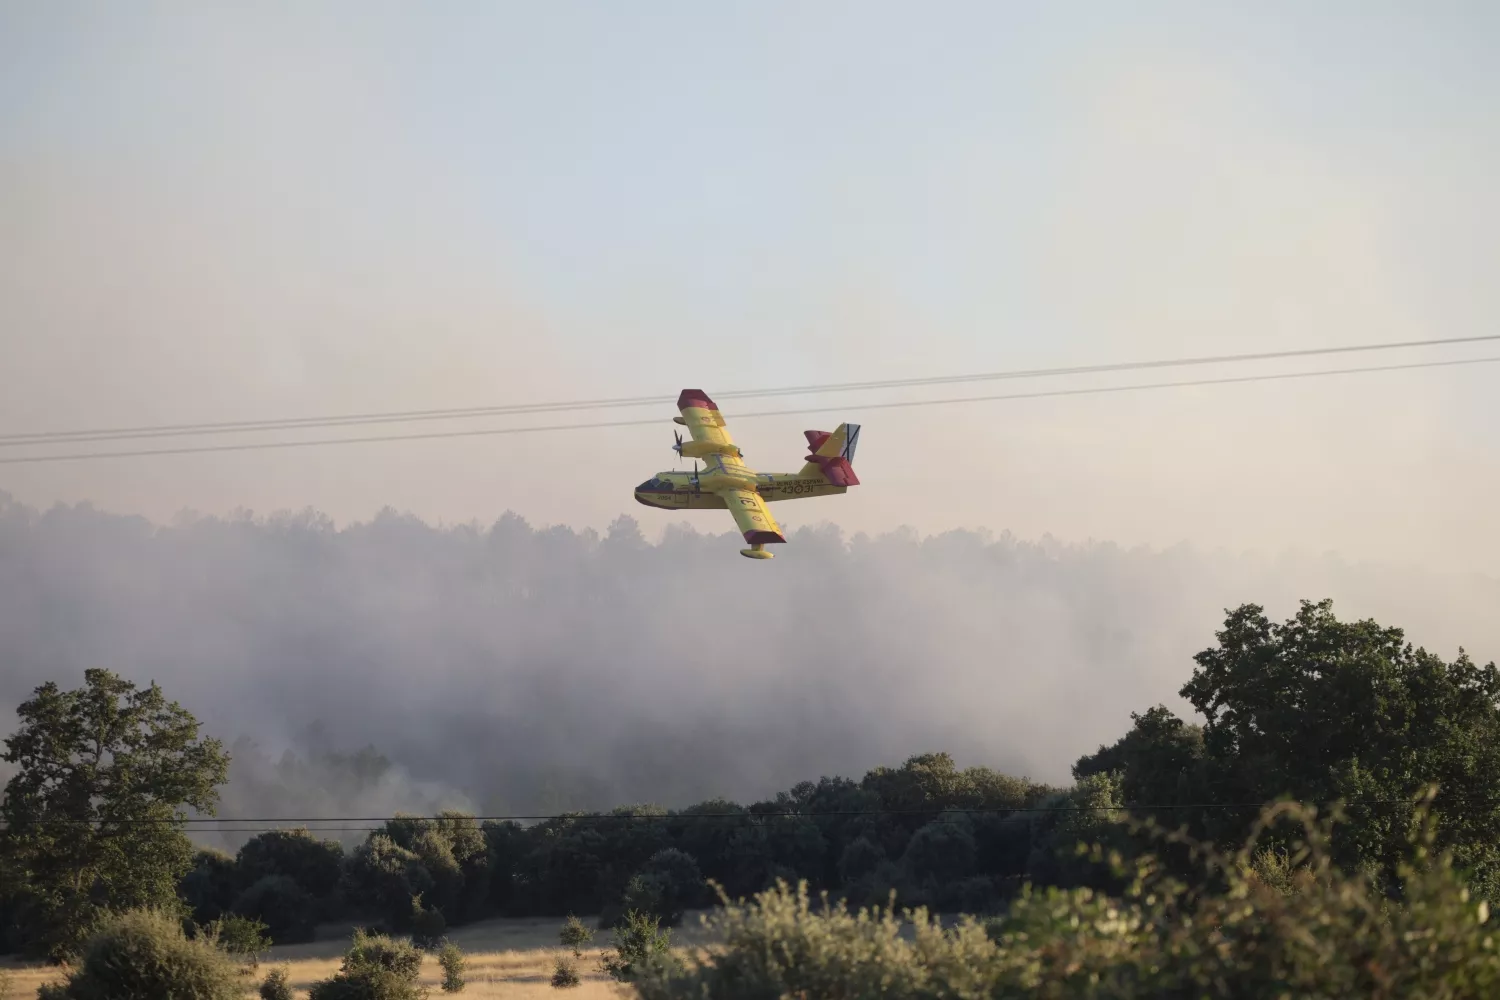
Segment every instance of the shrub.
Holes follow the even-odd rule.
[[[260,879],[243,892],[234,902],[232,909],[236,915],[260,921],[275,944],[303,943],[314,940],[313,898],[293,880],[286,875],[270,875]]]
[[[371,935],[362,930],[356,930],[339,972],[333,978],[314,983],[309,993],[309,1000],[425,1000],[427,993],[418,983],[423,954],[412,944],[382,935]]]
[[[573,988],[579,986],[581,982],[575,959],[568,956],[559,956],[556,961],[554,972],[550,980],[551,985],[556,988]]]
[[[572,950],[575,956],[581,954],[581,949],[593,941],[594,932],[575,916],[570,915],[562,926],[559,936],[560,942],[563,946]]]
[[[262,1000],[294,1000],[294,995],[290,986],[288,969],[278,968],[270,971],[259,987],[259,995]]]
[[[259,920],[234,914],[230,914],[208,924],[206,929],[208,940],[230,955],[239,957],[252,968],[258,967],[259,956],[267,951],[272,943],[266,932],[266,925]]]
[[[411,899],[412,915],[410,922],[412,943],[422,951],[434,951],[442,944],[447,927],[445,919],[441,911],[434,907],[423,907],[420,895]]]
[[[65,983],[49,987],[49,1000],[111,1000],[115,998],[193,998],[197,1000],[238,1000],[243,995],[234,961],[205,937],[187,939],[178,914],[154,910],[139,910],[107,917],[85,945],[81,959]]]
[[[660,929],[658,917],[633,910],[627,912],[621,925],[614,932],[613,951],[601,957],[600,969],[618,982],[634,982],[643,975],[675,970],[676,963],[670,951],[670,932]]]
[[[442,987],[443,992],[450,993],[460,992],[465,988],[466,982],[464,974],[466,969],[466,959],[461,949],[451,942],[445,942],[437,955],[443,972]]]
[[[1343,874],[1329,859],[1330,826],[1293,806],[1268,811],[1245,850],[1225,858],[1179,834],[1166,835],[1136,824],[1160,843],[1186,848],[1206,875],[1194,888],[1172,877],[1153,856],[1128,863],[1095,847],[1081,854],[1128,886],[1120,898],[1111,899],[1090,888],[1024,890],[1004,915],[983,926],[970,917],[948,930],[922,910],[908,911],[909,929],[891,908],[854,914],[842,907],[811,909],[805,884],[794,890],[783,884],[708,921],[724,943],[685,966],[645,966],[634,982],[642,1000],[682,1000],[707,996],[728,1000],[781,996],[883,997],[889,1000],[934,996],[1039,997],[1055,1000],[1142,1000],[1149,997],[1232,996],[1255,1000],[1283,997],[1423,997],[1474,1000],[1500,991],[1500,945],[1486,904],[1471,898],[1450,857],[1432,853],[1437,827],[1424,812],[1402,871],[1401,903],[1391,903],[1365,875]],[[1254,840],[1269,822],[1290,817],[1301,821],[1305,833],[1285,859],[1255,858]]]

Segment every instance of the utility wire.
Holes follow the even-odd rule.
[[[0,457],[0,465],[4,465],[193,454],[493,436],[655,425],[661,422],[660,418],[430,432],[424,433],[203,445],[167,448],[13,456]],[[1331,376],[1462,366],[1500,362],[1500,356],[1377,366],[1191,380],[994,395],[866,403],[857,404],[860,410],[872,410],[1076,396],[1312,378]],[[731,414],[726,418],[731,421],[844,411],[850,408],[846,405]]]
[[[568,813],[479,816],[299,817],[255,818],[239,817],[138,818],[109,821],[110,825],[135,826],[224,823],[241,825],[230,829],[195,826],[201,832],[256,832],[282,826],[316,824],[382,824],[378,826],[321,826],[309,832],[350,832],[386,829],[386,824],[462,820],[476,822],[575,821],[688,823],[703,820],[746,820],[792,818],[914,817],[945,813],[974,815],[1203,810],[1218,809],[1261,809],[1272,803],[1267,801],[1144,804],[1121,806],[1080,805],[1016,807],[1002,806],[968,808],[878,809],[695,813]],[[1345,806],[1411,805],[1408,799],[1345,800]],[[58,824],[96,827],[106,823],[100,820],[75,820]],[[1334,803],[1316,803],[1321,809]]]
[[[458,408],[377,412],[313,417],[189,423],[7,434],[0,435],[0,448],[52,443],[83,443],[164,437],[316,428],[558,412],[668,404],[675,401],[675,396],[643,396]],[[1209,365],[1499,341],[1500,334],[1485,335],[1214,356],[1203,356],[1091,365],[753,389],[716,391],[714,395],[725,400],[924,386]]]

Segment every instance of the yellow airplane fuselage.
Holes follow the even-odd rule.
[[[727,505],[723,497],[713,491],[731,487],[755,490],[765,502],[842,494],[847,492],[848,487],[831,485],[826,479],[802,477],[796,473],[760,474],[745,470],[747,477],[713,474],[705,469],[699,471],[696,489],[692,481],[692,472],[662,472],[635,489],[635,499],[643,504],[664,509],[725,509]]]

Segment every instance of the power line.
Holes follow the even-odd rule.
[[[630,822],[689,823],[701,820],[754,820],[812,818],[917,817],[948,813],[972,815],[1055,814],[1110,812],[1136,812],[1265,808],[1271,801],[1140,804],[1121,806],[1079,805],[1051,806],[932,807],[917,809],[876,809],[691,813],[566,813],[477,816],[464,815],[333,817],[286,817],[264,818],[238,817],[139,818],[108,821],[113,826],[147,826],[189,824],[199,832],[260,832],[287,827],[308,827],[309,832],[362,832],[384,830],[390,824],[462,820],[474,822]],[[1412,805],[1409,799],[1345,800],[1345,806]],[[65,820],[57,825],[100,827],[106,822],[98,820]],[[308,824],[381,824],[376,826],[308,826]],[[216,828],[200,824],[240,824],[231,828]],[[1314,803],[1321,809],[1334,803]]]
[[[642,396],[441,409],[374,412],[314,417],[274,418],[243,421],[204,422],[22,433],[0,435],[0,448],[53,443],[85,443],[213,434],[302,429],[486,417],[670,404],[675,396]],[[1500,334],[1488,335],[1225,355],[1189,357],[1091,365],[753,389],[715,391],[715,396],[726,400],[939,385],[1223,364],[1498,341]]]
[[[661,423],[660,418],[432,432],[426,433],[204,445],[170,448],[14,456],[0,458],[0,465],[162,456],[275,449],[449,439],[654,425]],[[1470,365],[1500,362],[1500,356],[1326,370],[1058,390],[1024,393],[868,403],[858,403],[859,410],[871,410],[1049,398],[1274,381]],[[733,421],[845,411],[848,405],[731,414],[728,418]]]

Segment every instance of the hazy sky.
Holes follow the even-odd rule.
[[[0,8],[0,432],[438,407],[739,388],[1500,332],[1500,115],[1500,8],[1492,4],[549,3],[9,3]],[[857,491],[785,512],[792,525],[832,518],[851,530],[968,526],[1157,544],[1293,545],[1491,572],[1500,553],[1499,365],[1456,370],[860,414],[861,396],[807,399],[864,423]],[[670,516],[634,507],[630,487],[671,463],[669,409],[658,428],[0,468],[0,488],[31,504],[84,500],[165,520],[178,511],[317,507],[346,522],[389,504],[432,519],[489,521],[508,508],[537,522],[601,526],[628,510],[652,533]],[[747,421],[731,427],[756,466],[797,468],[802,428],[836,424],[835,415]]]

